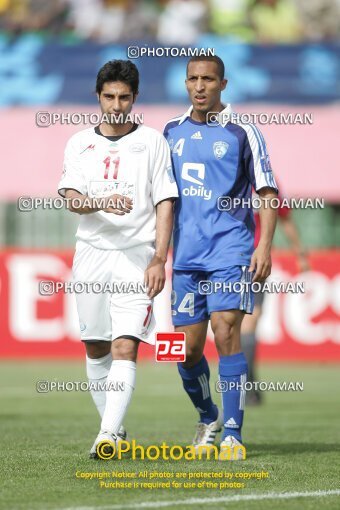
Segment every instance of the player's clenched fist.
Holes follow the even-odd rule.
[[[129,198],[125,196],[117,194],[115,194],[108,197],[106,207],[102,209],[104,212],[111,213],[118,215],[123,215],[126,213],[130,213],[133,207],[133,201]]]

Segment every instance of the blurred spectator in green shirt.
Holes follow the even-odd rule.
[[[250,4],[250,20],[255,33],[255,42],[264,43],[292,43],[301,41],[303,35],[302,28],[297,11],[296,6],[293,0],[253,0]]]
[[[211,31],[218,35],[235,37],[235,38],[250,42],[254,40],[254,31],[250,24],[249,7],[249,0],[210,0],[210,27]]]

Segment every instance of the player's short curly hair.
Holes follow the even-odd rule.
[[[134,96],[138,93],[139,81],[139,73],[136,65],[129,60],[113,60],[106,63],[99,71],[97,75],[96,84],[96,92],[100,95],[104,85],[104,83],[109,82],[120,81],[129,84],[132,92]]]
[[[211,61],[216,63],[218,68],[218,74],[220,79],[223,80],[224,78],[225,71],[225,67],[223,62],[221,58],[216,55],[210,55],[212,56],[207,55],[204,55],[200,56],[194,56],[190,58],[187,64],[187,75],[188,73],[188,67],[191,62],[206,61]]]

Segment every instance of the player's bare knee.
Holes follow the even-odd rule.
[[[240,351],[240,321],[230,317],[230,320],[226,320],[222,317],[214,317],[214,320],[212,320],[212,330],[213,330],[216,347],[219,355],[229,355],[234,354]]]
[[[88,342],[84,342],[86,350],[87,356],[92,359],[97,359],[105,356],[110,352],[111,348],[111,342],[101,341],[95,341],[91,342],[87,341]]]
[[[130,339],[124,337],[120,337],[113,341],[111,350],[112,354],[113,360],[127,360],[135,362],[137,358],[138,346],[139,343],[137,339],[136,340]]]
[[[232,342],[233,338],[233,328],[230,324],[224,323],[220,323],[213,329],[215,342],[217,347],[222,346],[231,347]]]

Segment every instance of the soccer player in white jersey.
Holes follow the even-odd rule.
[[[112,294],[106,291],[76,294],[81,336],[86,349],[86,363],[88,380],[98,386],[91,394],[101,418],[100,431],[90,451],[90,457],[98,458],[98,443],[108,455],[113,444],[126,435],[122,425],[135,385],[136,360],[139,342],[155,343],[151,336],[154,326],[152,307],[154,297],[162,291],[165,281],[165,266],[173,222],[173,201],[178,196],[177,187],[172,174],[169,148],[163,136],[154,129],[131,122],[131,110],[138,94],[139,74],[135,65],[129,61],[115,60],[107,63],[98,72],[96,86],[97,97],[103,114],[112,115],[96,127],[83,130],[71,137],[66,146],[63,175],[58,187],[59,193],[68,200],[68,206],[71,211],[80,214],[73,268],[74,281],[99,282],[107,287],[107,283],[127,284],[127,289],[120,285],[121,292]],[[137,293],[130,293],[129,288],[138,289]],[[101,197],[106,197],[105,203],[98,201]],[[123,391],[112,391],[123,386]],[[141,288],[145,282],[146,291]]]

